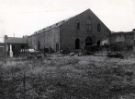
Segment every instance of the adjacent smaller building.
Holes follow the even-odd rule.
[[[0,43],[0,60],[4,58],[2,57],[5,57],[5,44],[4,43]]]
[[[27,37],[20,38],[16,37],[11,37],[5,36],[5,44],[7,55],[9,55],[11,51],[13,54],[13,56],[19,56],[20,52],[25,52],[25,48],[26,50],[28,48]]]
[[[135,47],[135,41],[134,43],[135,39],[135,35],[134,31],[129,31],[131,32],[112,32],[110,38],[110,45],[112,46],[116,45],[114,46],[118,49],[126,50],[133,49],[134,45]]]

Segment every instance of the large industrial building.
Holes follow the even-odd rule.
[[[66,20],[64,20],[46,28],[40,30],[36,32],[32,35],[28,37],[28,43],[29,47],[40,50],[45,49],[51,49],[55,51],[63,50],[66,49],[73,50],[80,49],[84,49],[85,47],[97,44],[100,44],[102,41],[107,40],[111,33],[109,29],[105,25],[90,9],[89,9],[77,15]]]

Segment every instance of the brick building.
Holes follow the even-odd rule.
[[[89,9],[77,15],[66,20],[64,20],[46,28],[40,30],[36,32],[32,35],[28,37],[28,43],[29,47],[36,49],[43,49],[50,48],[54,50],[55,51],[67,49],[72,50],[79,49],[83,49],[87,46],[89,46],[99,44],[104,40],[108,39],[111,33],[110,31],[100,19]]]

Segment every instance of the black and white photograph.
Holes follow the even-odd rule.
[[[135,0],[0,0],[0,99],[135,99]]]

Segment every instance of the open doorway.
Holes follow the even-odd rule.
[[[87,38],[86,36],[85,43],[85,49],[87,50],[91,50],[91,48],[93,44],[92,38],[88,36]]]
[[[101,41],[99,39],[97,42],[97,46],[100,47],[101,43]]]
[[[91,46],[93,43],[92,38],[91,37],[87,37],[85,40],[85,44],[86,48],[87,46]]]
[[[56,51],[59,51],[59,45],[60,44],[56,43]]]
[[[80,49],[80,40],[77,38],[75,41],[75,49]]]

